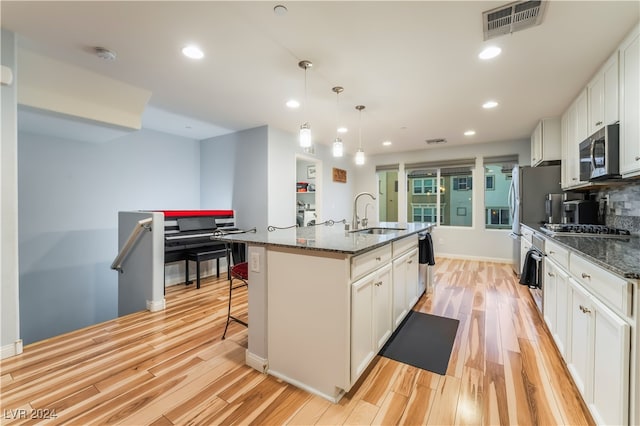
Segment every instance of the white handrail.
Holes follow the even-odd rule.
[[[151,231],[151,227],[150,225],[153,219],[150,217],[139,221],[131,232],[126,242],[114,260],[111,266],[111,269],[116,270],[122,272],[122,264],[141,235],[143,230],[147,230]]]

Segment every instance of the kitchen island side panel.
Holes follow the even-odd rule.
[[[349,256],[340,253],[270,247],[267,252],[268,268],[268,351],[269,373],[299,386],[306,390],[336,402],[350,387],[350,311]]]

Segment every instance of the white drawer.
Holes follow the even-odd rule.
[[[624,279],[613,274],[595,265],[578,255],[571,253],[570,258],[570,271],[574,278],[578,281],[597,297],[610,307],[627,316],[631,316],[632,288],[632,284]]]
[[[355,280],[376,269],[390,262],[392,256],[391,243],[384,246],[354,257],[351,260],[351,280]]]
[[[408,251],[413,248],[416,248],[418,244],[418,234],[414,234],[396,241],[392,242],[392,255],[394,259],[403,253]]]
[[[568,250],[551,241],[548,239],[546,239],[545,246],[545,250],[548,257],[566,270],[569,270],[569,254]]]
[[[533,230],[523,225],[521,227],[521,238],[531,243],[532,241]]]

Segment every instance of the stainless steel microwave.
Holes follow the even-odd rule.
[[[580,181],[595,181],[621,178],[619,171],[619,123],[606,126],[580,143],[579,147],[580,167]]]

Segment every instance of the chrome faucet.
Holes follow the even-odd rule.
[[[352,222],[352,229],[354,230],[358,229],[358,226],[360,222],[359,218],[357,214],[357,204],[358,200],[361,196],[366,195],[370,196],[373,200],[376,200],[375,196],[368,192],[362,192],[358,194],[357,194],[354,199],[353,215]],[[365,217],[366,215],[366,208],[365,210]]]
[[[361,223],[363,228],[366,228],[368,224],[368,208],[373,204],[369,203],[366,203],[365,206],[364,218],[361,221]]]

